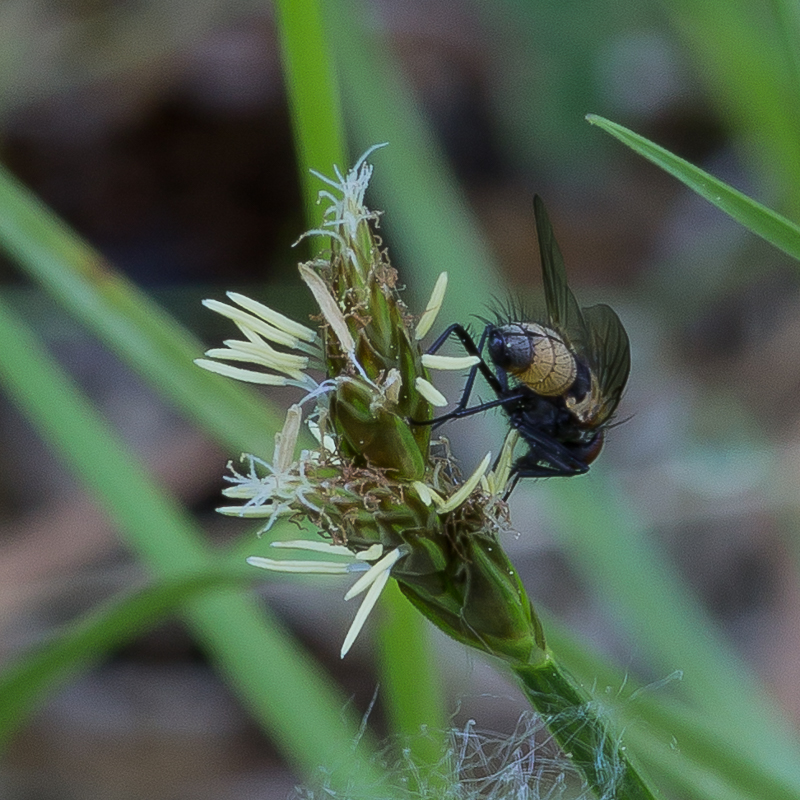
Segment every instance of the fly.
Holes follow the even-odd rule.
[[[514,463],[512,489],[519,478],[584,475],[602,449],[606,430],[618,405],[630,372],[630,346],[628,336],[617,314],[606,304],[580,308],[567,283],[564,262],[541,197],[534,196],[534,209],[543,277],[546,308],[545,320],[500,320],[486,325],[477,343],[463,325],[455,324],[447,328],[428,350],[434,354],[452,334],[457,337],[467,353],[481,359],[471,369],[456,410],[422,424],[437,425],[501,406],[529,450]],[[470,396],[479,371],[494,392],[496,399],[469,407]],[[489,362],[482,354],[487,350]]]

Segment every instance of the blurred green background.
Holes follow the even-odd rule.
[[[602,457],[589,476],[568,483],[524,481],[513,495],[512,516],[519,536],[504,539],[533,599],[568,629],[647,684],[683,671],[687,697],[704,693],[679,649],[648,639],[648,567],[620,566],[608,552],[657,553],[669,577],[685,585],[691,608],[669,635],[698,651],[735,652],[795,729],[800,718],[800,602],[797,553],[800,440],[800,299],[796,264],[583,120],[590,111],[628,126],[790,217],[800,209],[798,22],[793,4],[680,1],[661,3],[416,0],[328,4],[326,30],[343,93],[351,160],[378,140],[371,205],[385,211],[381,228],[412,308],[420,311],[441,268],[450,270],[451,288],[439,322],[478,322],[492,296],[535,297],[540,283],[530,198],[536,191],[548,205],[573,288],[582,303],[608,302],[618,311],[632,339],[632,377]],[[210,346],[231,332],[198,302],[236,288],[301,318],[312,309],[294,269],[306,253],[291,246],[306,225],[273,8],[268,2],[102,2],[6,0],[0,6],[0,161],[118,269]],[[177,619],[146,630],[54,695],[11,741],[0,775],[0,794],[12,798],[282,798],[300,778],[282,743],[263,732],[207,659],[209,643]],[[4,659],[50,636],[56,627],[142,580],[145,570],[14,405],[0,396],[0,614]],[[221,550],[241,537],[245,524],[215,516],[225,462],[239,453],[213,441],[8,260],[0,268],[4,294],[115,429]],[[274,614],[338,681],[348,714],[365,714],[379,683],[369,629],[343,664],[337,654],[353,610],[339,602],[344,583],[304,580],[272,580],[261,590]],[[460,646],[434,635],[437,660],[446,676],[444,710],[451,723],[512,732],[524,704],[512,682]],[[468,467],[499,447],[505,424],[499,412],[443,429]],[[750,718],[720,677],[720,694],[745,727]],[[380,690],[369,721],[379,737],[388,727]],[[246,538],[236,558],[265,547]],[[695,600],[708,628],[697,629]],[[433,187],[428,206],[415,193]],[[285,407],[288,394],[269,397]]]

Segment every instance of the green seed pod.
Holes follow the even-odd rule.
[[[514,664],[537,664],[546,659],[546,644],[542,628],[515,569],[494,536],[474,530],[470,535],[459,535],[457,544],[446,542],[439,557],[433,559],[418,546],[395,567],[393,574],[405,596],[429,619],[450,636],[468,645],[505,659]],[[429,537],[425,540],[428,551],[434,540]]]
[[[424,476],[426,463],[412,430],[406,421],[395,413],[375,406],[376,393],[366,382],[355,380],[342,382],[330,399],[329,415],[339,436],[342,453],[362,465],[369,464],[387,470],[390,477],[407,480],[421,480]]]

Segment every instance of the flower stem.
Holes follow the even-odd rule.
[[[525,693],[532,705],[542,717],[551,734],[581,773],[598,800],[655,800],[659,797],[632,764],[618,735],[610,729],[598,702],[590,697],[550,657],[538,665],[520,664],[512,665],[512,669],[521,681]]]

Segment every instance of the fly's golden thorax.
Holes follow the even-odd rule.
[[[541,325],[532,323],[517,323],[505,327],[506,346],[510,350],[516,350],[515,357],[508,366],[508,372],[537,393],[544,396],[557,396],[565,393],[574,382],[577,374],[577,365],[573,353],[561,337],[554,331]]]

